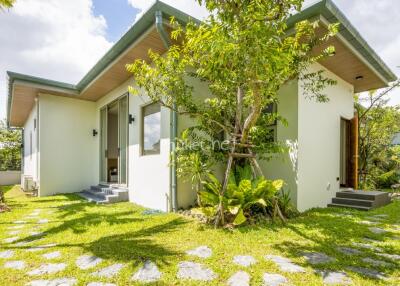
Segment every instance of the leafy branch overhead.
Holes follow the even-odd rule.
[[[173,44],[166,53],[161,55],[149,50],[150,62],[138,60],[127,66],[128,71],[132,72],[136,86],[130,88],[130,93],[148,96],[151,100],[182,115],[192,117],[195,123],[188,131],[191,139],[205,141],[216,138],[222,133],[230,142],[229,150],[218,150],[224,156],[216,156],[213,148],[196,150],[206,160],[228,162],[222,187],[221,196],[225,192],[232,164],[236,164],[234,157],[248,158],[253,167],[255,177],[262,176],[256,158],[263,159],[284,149],[279,143],[274,143],[265,127],[284,119],[276,112],[265,112],[270,105],[279,103],[278,92],[282,86],[296,80],[300,80],[308,97],[323,102],[328,100],[322,91],[327,86],[336,82],[326,77],[322,71],[310,72],[310,66],[326,57],[333,55],[335,48],[327,44],[328,40],[337,33],[338,25],[334,24],[328,26],[324,34],[319,22],[300,21],[292,29],[287,26],[288,18],[301,10],[302,0],[246,0],[242,1],[224,0],[198,0],[199,4],[205,5],[211,14],[204,22],[199,24],[191,22],[185,25],[171,19],[174,30],[171,34]],[[180,149],[187,156],[187,150]]]

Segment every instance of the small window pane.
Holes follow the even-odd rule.
[[[161,119],[160,104],[152,104],[147,106],[143,107],[143,121],[142,119],[143,125],[143,140],[142,145],[143,155],[156,154],[160,154],[160,148],[161,126]]]

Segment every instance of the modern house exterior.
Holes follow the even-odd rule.
[[[129,200],[144,206],[165,211],[192,206],[197,196],[189,183],[177,177],[175,167],[170,164],[171,142],[190,124],[190,120],[152,102],[144,95],[135,97],[128,92],[128,86],[135,86],[134,78],[126,70],[125,66],[137,59],[149,60],[148,53],[149,48],[161,54],[167,51],[171,29],[168,23],[171,16],[184,23],[190,20],[189,16],[161,2],[156,2],[99,61],[77,84],[70,84],[12,72],[8,72],[9,90],[7,119],[10,126],[23,127],[24,135],[23,177],[32,179],[38,187],[39,196],[78,192],[99,184],[107,185],[119,190],[126,190]],[[336,47],[336,54],[309,68],[312,70],[324,70],[328,76],[337,81],[336,85],[327,87],[325,94],[330,98],[328,103],[318,103],[309,99],[303,88],[302,80],[294,80],[280,89],[278,108],[280,114],[288,121],[288,127],[278,123],[275,129],[276,139],[285,143],[289,149],[289,153],[277,155],[273,160],[260,163],[268,179],[284,179],[292,196],[292,201],[300,211],[315,207],[325,207],[341,188],[356,187],[357,153],[353,94],[384,87],[397,78],[371,48],[346,18],[330,0],[322,0],[289,19],[288,27],[303,19],[319,20],[321,32],[325,31],[328,24],[337,22],[341,23],[338,35],[329,42]],[[196,96],[207,96],[209,92],[205,83],[192,82]]]

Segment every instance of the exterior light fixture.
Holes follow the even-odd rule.
[[[92,132],[93,137],[95,137],[98,133],[99,132],[95,129],[93,129]]]
[[[354,78],[358,81],[363,79],[365,78],[361,75],[357,76]]]
[[[132,124],[135,120],[134,116],[131,114],[129,114],[129,120],[128,118],[129,124]]]

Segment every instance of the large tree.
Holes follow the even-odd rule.
[[[0,9],[5,8],[11,8],[15,2],[15,0],[0,0]]]
[[[0,121],[0,171],[9,170],[21,170],[21,143],[22,137],[20,129],[8,129],[5,120]]]
[[[230,143],[228,150],[220,150],[223,156],[215,156],[214,148],[203,148],[199,152],[209,152],[208,156],[204,156],[205,160],[223,160],[226,164],[225,176],[220,191],[220,197],[224,196],[232,166],[238,160],[245,160],[251,164],[255,176],[263,176],[256,158],[264,158],[271,150],[276,151],[265,126],[279,118],[278,114],[263,112],[272,104],[278,102],[277,92],[282,86],[292,80],[301,79],[309,96],[319,101],[327,100],[321,91],[326,85],[335,84],[332,80],[325,78],[322,71],[308,73],[308,67],[322,58],[333,54],[334,48],[328,47],[318,54],[313,52],[315,47],[325,42],[337,32],[337,25],[329,25],[327,34],[319,36],[315,32],[319,22],[302,21],[298,23],[288,32],[287,21],[292,14],[300,11],[303,0],[198,0],[199,4],[205,5],[211,15],[201,24],[190,23],[183,27],[172,19],[175,29],[171,36],[176,44],[171,46],[165,56],[149,51],[152,63],[138,60],[127,68],[132,72],[139,90],[132,88],[131,92],[144,92],[154,101],[182,115],[188,115],[196,120],[196,125],[188,130],[190,140],[195,141],[218,138],[218,134],[225,133]],[[194,88],[190,83],[192,78],[207,85],[211,95],[200,91],[206,98],[202,101],[194,95]],[[224,207],[221,201],[215,224],[224,223]]]

